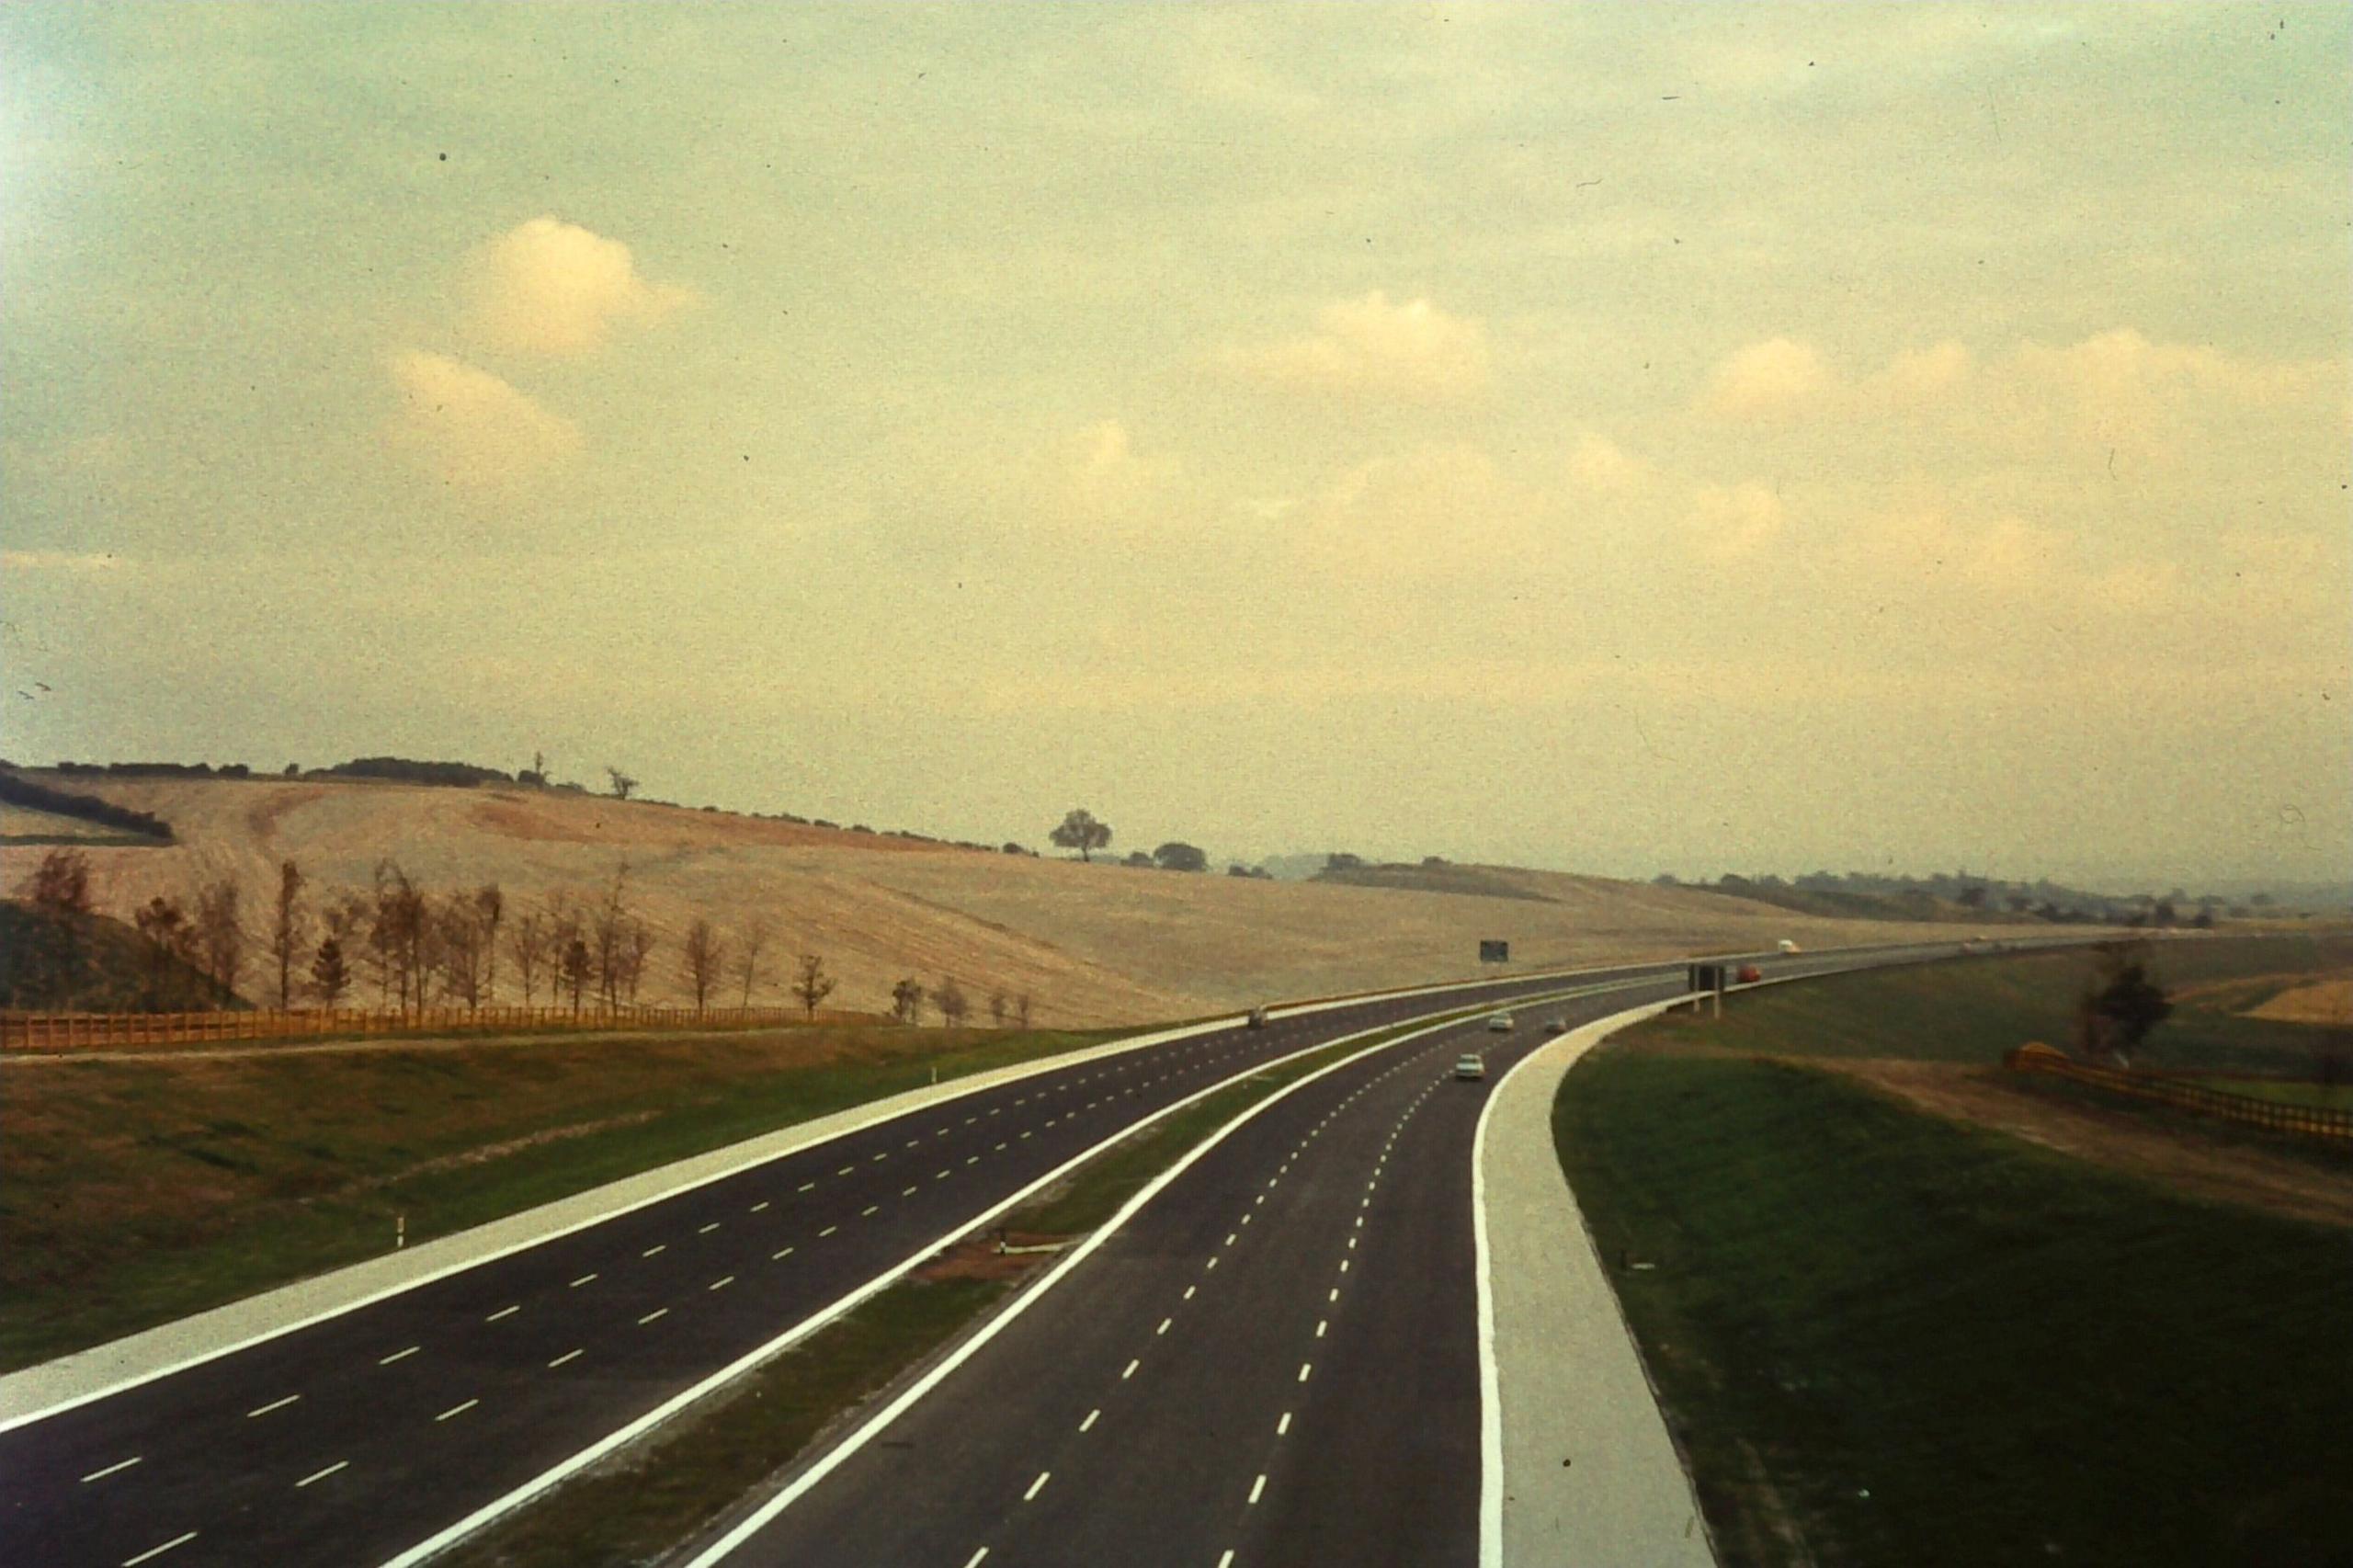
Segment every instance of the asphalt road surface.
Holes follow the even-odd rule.
[[[382,1563],[404,1553],[774,1339],[904,1259],[947,1243],[1006,1197],[1139,1119],[1257,1063],[1371,1026],[1561,987],[1557,979],[1378,1001],[1230,1028],[1045,1073],[890,1120],[0,1434],[0,1562],[45,1568],[275,1568]],[[1199,1269],[1218,1213],[1237,1230],[1295,1231],[1297,1253],[1265,1276],[1267,1322],[1206,1303],[1178,1336],[1173,1273],[1150,1279],[1172,1327],[1151,1335],[1172,1358],[1179,1345],[1198,1346],[1180,1389],[1200,1384],[1223,1437],[1214,1445],[1184,1438],[1151,1484],[1205,1520],[1222,1505],[1240,1432],[1256,1419],[1277,1347],[1303,1365],[1324,1361],[1315,1405],[1399,1456],[1454,1463],[1460,1422],[1454,1387],[1469,1350],[1454,1317],[1455,1283],[1467,1280],[1468,1096],[1419,1097],[1433,1081],[1428,1052],[1353,1074],[1339,1130],[1290,1149],[1317,1170],[1289,1178],[1279,1157],[1263,1190],[1285,1221],[1243,1227],[1237,1187],[1202,1192],[1151,1230]],[[1427,1283],[1396,1301],[1369,1291],[1339,1319],[1353,1325],[1347,1349],[1314,1346],[1288,1304],[1315,1271],[1307,1248],[1336,1289],[1348,1237],[1325,1233],[1341,1183],[1387,1180],[1363,1194],[1378,1199],[1390,1278]],[[1294,1475],[1275,1441],[1260,1456],[1286,1502],[1226,1520],[1255,1546],[1289,1518],[1337,1519],[1349,1510],[1310,1499],[1358,1497],[1361,1515],[1398,1523],[1381,1488],[1335,1467]],[[962,1516],[921,1508],[947,1536],[977,1538],[1008,1499],[974,1490]],[[1130,1317],[1146,1281],[1108,1280],[1089,1344]],[[1099,1494],[1091,1542],[1120,1538],[1130,1515]],[[1390,1359],[1400,1336],[1430,1334],[1408,1376]],[[1672,973],[1681,965],[1636,967],[1579,977],[1579,983]],[[1273,1128],[1294,1130],[1295,1111],[1242,1143],[1265,1164]],[[1083,1499],[1049,1484],[1029,1500],[1061,1510]],[[1050,1554],[1054,1561],[1120,1561],[1124,1552]],[[1410,1539],[1453,1538],[1434,1515]],[[1384,1155],[1386,1128],[1413,1152]]]
[[[695,1562],[746,1568],[832,1564],[895,1568],[1122,1564],[1122,1568],[1223,1568],[1305,1563],[1439,1568],[1480,1561],[1481,1418],[1472,1152],[1486,1085],[1452,1076],[1458,1055],[1479,1052],[1491,1083],[1545,1039],[1545,1023],[1578,1024],[1684,990],[1675,978],[1529,1008],[1507,1035],[1472,1021],[1381,1050],[1303,1084],[1237,1128],[1171,1182],[1108,1242],[889,1423],[859,1431],[847,1456],[768,1518],[756,1515]],[[1763,960],[1768,978],[1856,966],[1856,957]]]

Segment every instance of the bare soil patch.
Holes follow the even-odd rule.
[[[2051,1099],[2026,1092],[2012,1075],[2001,1068],[1881,1059],[1848,1059],[1807,1063],[1849,1075],[1918,1108],[1946,1119],[1989,1128],[2200,1198],[2339,1226],[2353,1226],[2353,1181],[2301,1161],[2211,1140],[2195,1123],[2154,1122],[2129,1112]]]

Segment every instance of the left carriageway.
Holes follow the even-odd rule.
[[[48,1412],[11,1413],[0,1433],[0,1562],[68,1568],[353,1565],[411,1561],[551,1482],[590,1454],[823,1323],[844,1305],[982,1223],[1042,1178],[1175,1104],[1267,1063],[1362,1031],[1561,988],[1563,979],[1546,975],[1280,1013],[1262,1030],[1229,1024],[1026,1075],[901,1114],[253,1344]],[[1682,973],[1680,963],[1581,972],[1576,985]]]

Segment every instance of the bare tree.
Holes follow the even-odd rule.
[[[473,894],[473,915],[480,932],[480,949],[483,968],[482,994],[485,1000],[494,1001],[499,928],[504,919],[505,904],[503,892],[496,882],[480,885]]]
[[[241,885],[233,874],[225,874],[200,887],[196,894],[194,921],[202,964],[222,992],[233,995],[242,973],[246,937],[240,917]]]
[[[593,956],[584,935],[585,927],[583,914],[560,896],[551,902],[545,951],[550,962],[551,1004],[559,998],[562,990],[568,986],[573,990],[572,1007],[576,1014],[580,1006],[580,984],[575,984],[570,966],[574,948],[590,955],[581,976],[583,982],[594,976]]]
[[[1017,1026],[1025,1030],[1030,1028],[1032,1013],[1032,996],[1025,991],[1015,998],[1014,1009]]]
[[[893,1017],[903,1024],[915,1024],[920,1022],[920,1011],[925,999],[925,992],[920,983],[911,976],[896,982],[892,994]]]
[[[1005,1025],[1007,1017],[1008,1001],[1006,994],[1002,989],[992,990],[987,1005],[993,1026],[1001,1029]]]
[[[533,1005],[546,937],[547,920],[538,910],[526,910],[515,922],[508,934],[507,946],[524,993],[523,1002],[526,1008]]]
[[[596,977],[601,1002],[609,1008],[620,1006],[627,976],[631,921],[627,903],[628,865],[625,858],[620,862],[605,899],[593,918],[590,936],[596,960]]]
[[[743,928],[737,943],[736,970],[741,982],[741,1005],[748,1009],[762,951],[771,932],[768,924],[764,916],[754,916]]]
[[[472,1010],[481,1003],[485,950],[484,929],[471,901],[455,894],[430,916],[434,937],[430,945],[446,994]]]
[[[305,881],[296,862],[290,858],[281,862],[267,949],[278,968],[278,1006],[282,1009],[291,1006],[295,965],[299,953],[306,944],[308,922],[300,900]]]
[[[606,770],[609,778],[612,796],[619,800],[627,801],[638,786],[639,780],[617,767],[608,766]]]
[[[581,1010],[583,992],[593,972],[594,961],[587,944],[584,938],[574,933],[563,946],[559,962],[559,977],[569,991],[571,1009],[575,1017]]]
[[[52,915],[73,915],[91,914],[90,865],[85,852],[73,848],[55,848],[43,855],[22,886],[21,896],[36,908]]]
[[[931,1004],[938,1011],[945,1025],[951,1028],[961,1027],[970,1011],[970,1000],[953,976],[947,976],[929,993]]]
[[[706,1009],[709,992],[720,974],[726,957],[726,945],[707,918],[698,917],[690,924],[685,937],[682,951],[683,971],[694,993],[696,1008],[699,1014]]]
[[[162,1006],[165,977],[176,963],[192,965],[196,955],[195,929],[177,899],[158,894],[134,914],[134,926],[148,944],[149,965],[146,1004],[151,1009]]]
[[[801,1001],[806,1017],[813,1022],[815,1008],[835,990],[836,981],[824,973],[824,960],[816,954],[802,954],[798,960],[798,977],[791,988],[792,994]]]
[[[332,1009],[337,1006],[351,983],[351,975],[345,958],[342,945],[336,937],[330,935],[321,941],[310,967],[311,989],[325,1007]]]
[[[656,944],[656,934],[643,920],[632,918],[628,932],[623,961],[623,973],[628,1001],[634,1006],[652,953]]]

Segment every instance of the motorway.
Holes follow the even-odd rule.
[[[1481,1562],[1482,1415],[1472,1153],[1486,1087],[1450,1075],[1458,1054],[1482,1053],[1491,1084],[1545,1040],[1544,1022],[1576,1025],[1684,991],[1681,975],[1529,1006],[1508,1035],[1471,1019],[1362,1054],[1302,1083],[1234,1127],[1052,1288],[1033,1291],[932,1389],[921,1385],[867,1422],[771,1502],[693,1559],[693,1568],[842,1564],[891,1568],[1121,1564],[1123,1568],[1248,1568],[1251,1564],[1471,1565]],[[1857,957],[1765,960],[1770,979],[1857,966]]]
[[[1367,1028],[1559,987],[1560,980],[1524,980],[1281,1016],[1261,1031],[1228,1027],[1035,1074],[900,1116],[222,1356],[0,1430],[0,1562],[57,1568],[350,1565],[399,1562],[605,1438],[769,1346],[874,1280],[963,1234],[1015,1193],[1157,1110],[1264,1063]],[[1263,1176],[1268,1199],[1328,1199],[1337,1180],[1368,1181],[1408,1278],[1461,1278],[1468,1143],[1453,1143],[1462,1102],[1436,1096],[1427,1051],[1347,1075],[1360,1091],[1326,1131],[1295,1126],[1290,1102],[1266,1125],[1294,1131],[1321,1175],[1288,1179],[1279,1158]],[[1451,1420],[1420,1415],[1417,1378],[1356,1376],[1330,1358],[1317,1403],[1418,1452],[1453,1453]],[[1348,1313],[1373,1367],[1421,1310],[1409,1291],[1400,1306],[1371,1297]],[[1205,1365],[1271,1349],[1290,1324],[1175,1339],[1174,1280],[1165,1345],[1198,1345]],[[1208,1502],[1222,1483],[1204,1468],[1224,1452],[1184,1442],[1163,1460]],[[1681,988],[1680,963],[1581,974],[1578,984],[1672,975],[1612,1003]],[[1468,1340],[1450,1326],[1427,1347],[1427,1375],[1450,1388]],[[1214,1200],[1176,1205],[1195,1223],[1161,1244],[1198,1249]],[[1324,1241],[1321,1206],[1301,1210],[1299,1248]],[[1385,1157],[1373,1129],[1382,1116],[1411,1156]],[[1256,1390],[1258,1372],[1207,1382]],[[1220,1188],[1238,1236],[1245,1206]],[[1103,1323],[1124,1324],[1128,1309],[1107,1301]],[[1338,1472],[1324,1487],[1363,1490]],[[1317,1494],[1287,1480],[1284,1497]]]

